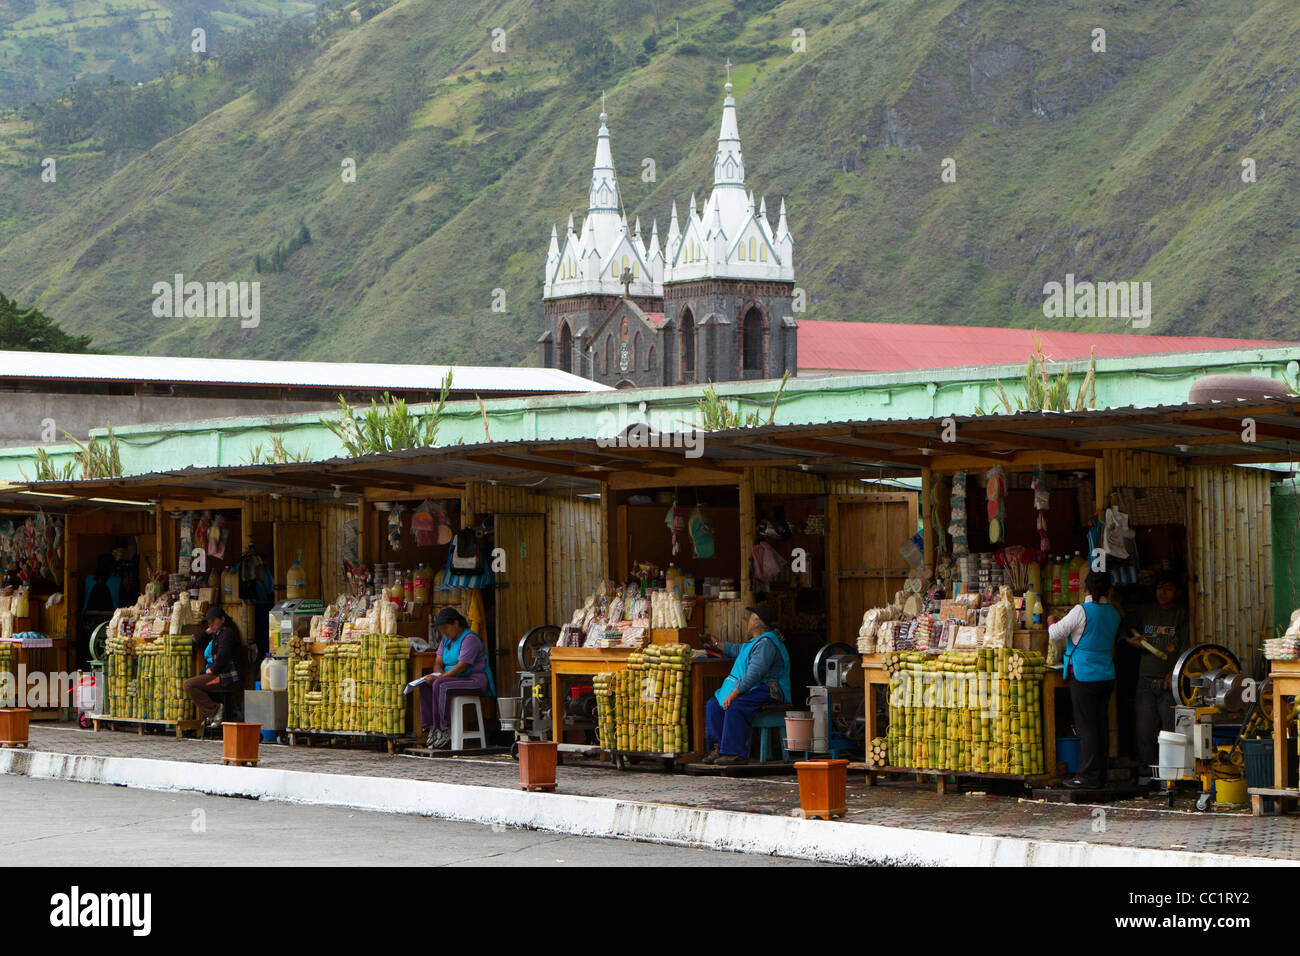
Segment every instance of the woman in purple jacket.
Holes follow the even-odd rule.
[[[455,608],[443,607],[434,620],[435,627],[442,637],[437,654],[435,672],[425,676],[420,698],[422,725],[428,728],[427,746],[432,749],[446,749],[451,745],[449,700],[456,696],[495,696],[495,689],[483,640],[470,629],[468,622]]]

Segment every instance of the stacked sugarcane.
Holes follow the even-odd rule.
[[[142,719],[173,721],[196,719],[195,705],[183,688],[185,680],[191,676],[193,645],[193,637],[182,634],[166,634],[152,641],[137,643],[135,650],[136,661],[135,690],[132,716]]]
[[[13,706],[17,700],[17,669],[13,643],[0,643],[0,706]]]
[[[887,737],[876,737],[870,742],[867,755],[867,762],[872,767],[888,766],[889,760],[889,741]]]
[[[1046,665],[1041,655],[986,647],[977,651],[949,651],[936,656],[915,652],[891,654],[884,663],[891,674],[890,721],[884,743],[885,758],[891,766],[959,772],[1023,774],[1043,773],[1041,681]],[[873,740],[871,757],[876,765],[883,763]]]
[[[366,732],[395,735],[404,733],[406,729],[404,687],[409,666],[410,644],[406,638],[390,635],[363,635],[361,653],[368,662],[368,668],[363,666],[363,672],[367,672],[370,681],[362,684],[363,725],[360,729]]]
[[[298,652],[291,646],[288,688],[289,711],[288,722],[290,728],[302,730],[318,729],[320,696],[319,683],[320,664],[305,647],[298,648]]]
[[[105,640],[106,658],[105,673],[107,684],[107,695],[104,708],[105,715],[127,719],[136,717],[134,710],[137,662],[135,641],[133,637],[113,636]]]
[[[602,673],[593,676],[593,693],[596,699],[599,741],[604,749],[611,750],[616,749],[617,733],[616,707],[615,700],[617,692],[617,675],[609,673]]]
[[[1041,684],[1046,662],[1041,654],[1009,650],[995,651],[998,668],[996,711],[999,748],[998,761],[994,772],[1017,774],[1040,774],[1044,772]]]
[[[686,644],[649,645],[629,656],[627,667],[615,675],[614,716],[614,738],[617,750],[663,754],[686,752],[690,739],[686,709],[689,698],[691,650]]]
[[[403,691],[408,671],[409,641],[401,636],[361,634],[355,642],[330,643],[315,657],[304,644],[290,644],[289,723],[291,728],[324,732],[348,732],[399,735],[406,731],[406,712]]]

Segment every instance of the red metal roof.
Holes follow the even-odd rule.
[[[1013,328],[799,320],[798,325],[798,364],[801,370],[888,371],[1025,363],[1033,351],[1032,330]],[[1088,357],[1093,346],[1098,357],[1290,346],[1300,347],[1298,342],[1202,337],[1163,336],[1139,333],[1088,333],[1036,330],[1046,356],[1054,361]]]

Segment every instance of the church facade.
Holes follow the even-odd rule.
[[[715,162],[713,190],[701,208],[693,195],[683,220],[674,202],[666,235],[661,242],[656,221],[646,239],[638,218],[630,228],[620,199],[605,112],[601,113],[586,216],[577,230],[571,215],[563,235],[552,227],[543,291],[546,330],[540,338],[543,366],[565,370],[616,387],[641,387],[773,378],[797,372],[797,326],[793,318],[793,248],[783,200],[772,228],[765,199],[757,202],[745,186],[745,171],[731,82],[727,82]]]

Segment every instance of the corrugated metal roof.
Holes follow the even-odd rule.
[[[481,392],[588,392],[613,390],[607,386],[558,369],[359,363],[307,362],[115,355],[101,355],[0,351],[0,381],[28,380],[111,381],[245,385],[354,389],[437,390],[450,368],[453,374],[453,391]]]
[[[923,325],[837,321],[799,320],[798,355],[800,369],[844,371],[895,371],[1023,363],[1033,351],[1032,330],[1000,327]],[[1087,359],[1095,347],[1097,357],[1208,351],[1300,345],[1294,342],[1224,338],[1167,336],[1136,333],[1086,333],[1038,329],[1045,356],[1052,360]]]
[[[97,481],[30,483],[28,489],[61,494],[131,498],[164,497],[170,489],[186,488],[233,495],[278,491],[328,496],[365,487],[401,487],[405,482],[458,483],[474,479],[523,484],[548,490],[594,491],[613,471],[662,472],[664,484],[674,484],[673,473],[681,466],[740,474],[745,464],[763,464],[848,477],[871,477],[919,473],[924,466],[941,470],[952,461],[971,458],[988,464],[1011,463],[1028,449],[1051,451],[1082,466],[1117,441],[1134,450],[1148,451],[1183,464],[1239,464],[1294,461],[1300,446],[1300,397],[1276,397],[1265,400],[1065,412],[1021,412],[1009,415],[953,416],[922,419],[763,426],[706,433],[695,458],[667,447],[610,446],[593,439],[523,440],[395,451],[363,457],[296,464],[195,468]],[[1235,416],[1246,412],[1257,420],[1258,441],[1243,444]],[[943,442],[941,428],[956,425],[956,441]]]

